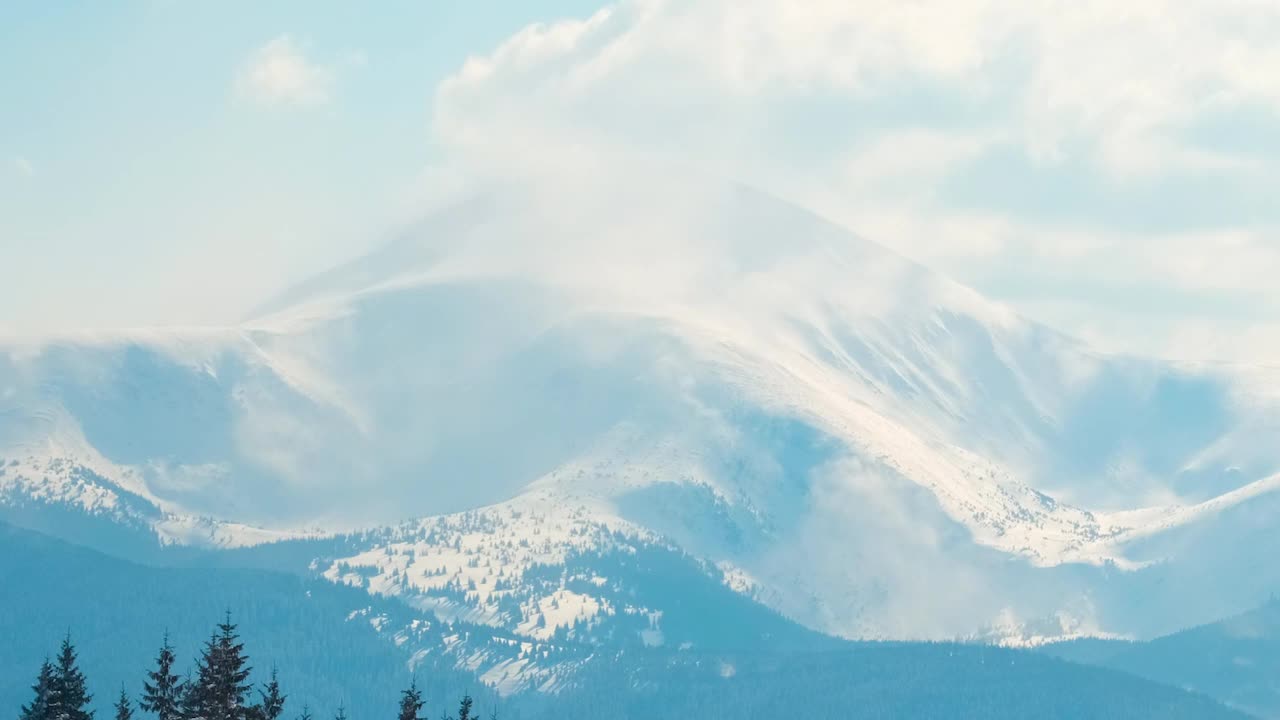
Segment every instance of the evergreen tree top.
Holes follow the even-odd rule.
[[[166,629],[161,647],[157,655],[155,669],[148,672],[143,688],[143,694],[138,703],[142,710],[155,714],[159,720],[175,720],[180,717],[181,711],[180,702],[184,693],[182,678],[173,671],[176,658]]]
[[[34,697],[31,703],[22,707],[20,713],[20,720],[45,720],[48,716],[49,706],[54,680],[54,667],[47,657],[41,666],[36,683],[32,687]]]
[[[409,688],[403,691],[401,699],[398,720],[424,720],[417,715],[425,704],[419,691],[416,686],[416,678],[414,678]]]
[[[472,714],[473,701],[469,694],[464,695],[463,699],[461,700],[457,720],[476,720]]]
[[[78,666],[78,658],[69,632],[63,640],[53,673],[50,688],[49,712],[51,717],[57,720],[91,720],[93,712],[86,709],[93,697],[87,690],[86,678]]]
[[[260,701],[253,709],[253,715],[261,720],[277,720],[283,712],[286,696],[282,694],[278,679],[278,670],[273,666],[269,682],[259,690]]]
[[[115,710],[115,720],[132,720],[133,712],[128,694],[122,685],[119,697],[114,706]]]
[[[248,720],[257,715],[260,708],[246,705],[246,697],[253,685],[248,681],[251,670],[229,614],[219,625],[205,645],[196,669],[195,679],[188,684],[182,700],[182,716],[191,720]]]

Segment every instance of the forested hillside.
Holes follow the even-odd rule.
[[[360,590],[260,570],[155,568],[114,559],[31,532],[0,525],[0,634],[9,641],[0,659],[0,707],[13,714],[31,702],[41,663],[59,657],[59,644],[70,632],[98,719],[108,717],[123,688],[130,703],[137,703],[167,633],[175,652],[174,675],[198,679],[220,637],[243,648],[253,672],[244,679],[246,703],[231,720],[248,720],[274,667],[287,702],[281,717],[329,718],[340,712],[353,720],[393,716],[410,682],[423,694],[432,717],[446,709],[454,713],[459,697],[472,696],[477,710],[499,709],[503,718],[641,719],[692,716],[710,719],[802,715],[817,720],[857,717],[1106,718],[1244,718],[1209,699],[1118,672],[1082,666],[1022,651],[967,645],[894,643],[833,643],[830,650],[792,649],[707,652],[597,645],[593,660],[556,692],[497,697],[473,675],[436,661],[430,651],[413,659],[367,619],[384,616],[409,625],[417,613],[392,601],[379,603]],[[480,627],[437,625],[437,649]],[[230,611],[235,622],[209,632]]]
[[[1091,641],[1065,643],[1045,648],[1046,652],[1065,658],[1127,672],[1172,686],[1198,691],[1261,717],[1280,718],[1280,602],[1274,599],[1257,609],[1229,618],[1142,643]]]
[[[243,629],[243,639],[254,661],[256,680],[278,666],[280,681],[289,688],[292,705],[335,708],[342,702],[350,709],[369,707],[387,697],[391,703],[411,678],[407,654],[377,632],[366,619],[373,612],[413,622],[408,609],[393,603],[380,603],[361,591],[284,574],[253,570],[194,568],[154,568],[119,560],[0,523],[0,635],[6,642],[0,657],[0,706],[15,710],[27,696],[40,661],[56,651],[58,641],[69,631],[79,649],[83,667],[92,681],[98,709],[104,712],[120,687],[141,690],[142,672],[152,664],[166,631],[173,642],[181,674],[191,670],[213,624],[229,610]],[[459,696],[469,687],[481,691],[471,676],[442,668],[421,673],[420,685],[430,697]]]

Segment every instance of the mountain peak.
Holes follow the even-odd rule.
[[[407,518],[552,504],[663,539],[716,566],[777,610],[817,628],[854,636],[956,637],[992,626],[1036,627],[1059,611],[1070,611],[1073,626],[1118,633],[1182,618],[1176,606],[1143,618],[1122,603],[1097,607],[1097,583],[1114,569],[1133,579],[1166,558],[1161,540],[1232,509],[1267,501],[1280,460],[1265,431],[1277,417],[1277,402],[1241,405],[1234,375],[1099,354],[816,216],[747,188],[676,178],[664,184],[578,181],[489,190],[431,216],[383,248],[283,294],[262,316],[233,331],[54,345],[3,360],[6,428],[25,427],[23,443],[0,446],[0,456],[35,468],[48,465],[39,448],[83,448],[63,459],[99,470],[97,486],[126,488],[168,513],[278,528],[384,526]],[[41,432],[77,441],[50,445]]]

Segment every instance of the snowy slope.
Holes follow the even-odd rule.
[[[128,493],[161,538],[182,541],[190,535],[178,518],[218,517],[217,528],[193,533],[226,545],[260,541],[244,524],[287,534],[319,525],[335,531],[396,525],[401,538],[374,531],[361,551],[318,568],[334,580],[400,596],[433,613],[499,626],[532,641],[622,610],[587,592],[526,594],[522,613],[504,615],[498,582],[608,544],[607,537],[660,538],[713,564],[732,587],[814,628],[849,636],[930,637],[1158,632],[1224,614],[1259,599],[1205,591],[1206,600],[1141,612],[1153,572],[1176,575],[1187,544],[1159,541],[1218,523],[1225,510],[1271,501],[1279,468],[1277,375],[1264,369],[1191,368],[1100,354],[800,210],[745,189],[690,180],[644,195],[627,186],[500,188],[438,213],[382,250],[291,290],[239,328],[58,339],[0,354],[0,457],[21,470],[0,475],[0,497],[43,499],[97,509]],[[442,534],[476,508],[487,533]],[[56,467],[88,467],[95,481],[77,485]],[[1243,569],[1257,586],[1280,581],[1280,573]],[[1229,541],[1216,552],[1248,552]]]

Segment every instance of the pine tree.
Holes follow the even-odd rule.
[[[410,687],[402,692],[398,720],[426,720],[417,714],[425,704],[419,691],[416,686],[416,677],[412,682]]]
[[[35,697],[30,704],[22,707],[19,716],[20,720],[50,720],[50,703],[54,680],[54,667],[47,658],[41,665],[36,683],[32,688]]]
[[[156,669],[148,673],[148,679],[144,684],[144,692],[138,707],[147,712],[154,713],[159,720],[178,720],[181,716],[181,703],[183,696],[183,684],[181,678],[173,672],[176,657],[170,644],[167,630],[156,661]]]
[[[134,712],[131,706],[129,698],[124,687],[122,685],[119,697],[114,706],[115,710],[115,720],[132,720]]]
[[[206,644],[197,667],[196,678],[184,694],[184,716],[190,720],[247,720],[254,714],[245,702],[246,696],[253,686],[247,682],[250,672],[246,656],[228,612],[225,621],[217,626],[217,630]]]
[[[344,705],[340,704],[335,715],[334,716],[334,720],[348,720]]]
[[[216,688],[217,646],[218,639],[216,633],[211,635],[203,650],[194,672],[189,672],[189,679],[183,683],[180,716],[183,720],[213,720],[212,711],[212,698]]]
[[[48,710],[50,720],[92,720],[93,712],[86,709],[93,696],[88,693],[86,678],[78,667],[75,650],[69,634],[64,639],[53,671],[50,687]]]
[[[312,715],[309,709],[309,705],[304,705],[301,712],[295,720],[312,720]]]
[[[478,720],[472,716],[473,700],[469,694],[465,694],[461,701],[457,720]]]
[[[286,696],[282,694],[277,675],[277,669],[273,667],[269,681],[263,688],[259,690],[260,702],[251,708],[251,715],[253,720],[277,720],[283,712]]]

